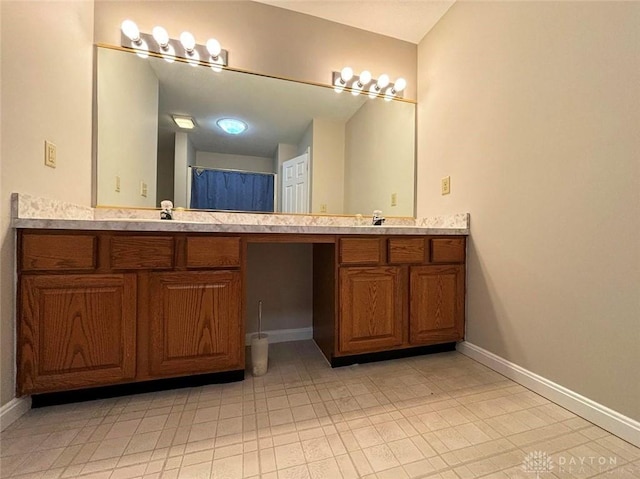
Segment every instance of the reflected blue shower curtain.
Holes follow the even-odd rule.
[[[198,209],[232,210],[266,212],[274,212],[274,175],[266,174],[192,168],[191,200],[190,207]]]

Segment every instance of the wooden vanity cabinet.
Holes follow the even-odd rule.
[[[244,330],[242,310],[244,247],[240,237],[176,233],[108,232],[61,232],[45,230],[19,230],[18,235],[18,368],[17,395],[54,392],[139,381],[208,373],[244,370]]]
[[[77,274],[43,275],[28,274],[21,277],[19,287],[21,294],[18,334],[18,395],[56,391],[111,384],[131,380],[135,377],[136,354],[136,287],[135,274]]]
[[[466,241],[464,237],[404,237],[347,237],[338,239],[337,275],[339,279],[337,317],[335,324],[335,346],[333,350],[320,346],[328,358],[389,351],[414,347],[455,342],[464,339],[465,285],[465,257]]]
[[[241,274],[237,271],[190,271],[185,272],[151,273],[150,284],[150,374],[156,377],[204,373],[214,370],[230,370],[243,368],[242,353],[244,346],[242,342],[241,299]]]

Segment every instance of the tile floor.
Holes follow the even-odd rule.
[[[0,434],[0,476],[16,478],[310,478],[471,478],[640,477],[640,450],[457,352],[331,369],[312,341],[271,345],[269,373],[254,379],[249,372],[243,382],[161,392],[38,409],[30,412]]]

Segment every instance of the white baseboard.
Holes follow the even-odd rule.
[[[31,409],[31,399],[30,395],[25,397],[17,398],[13,399],[6,404],[0,407],[0,430],[3,430],[14,422]]]
[[[265,331],[261,332],[264,334],[268,334],[269,338],[269,343],[276,343],[305,340],[313,339],[313,330],[312,326],[307,328],[288,329]],[[256,332],[246,334],[245,343],[247,346],[251,344],[251,338]]]
[[[640,448],[640,422],[619,413],[611,409],[515,364],[480,347],[465,341],[457,345],[458,351],[561,406]]]

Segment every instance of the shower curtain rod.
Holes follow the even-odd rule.
[[[275,173],[262,172],[243,170],[238,169],[218,168],[210,167],[192,166],[188,166],[188,168],[192,168],[205,170],[220,171],[236,172],[245,173],[259,174],[275,176]]]

